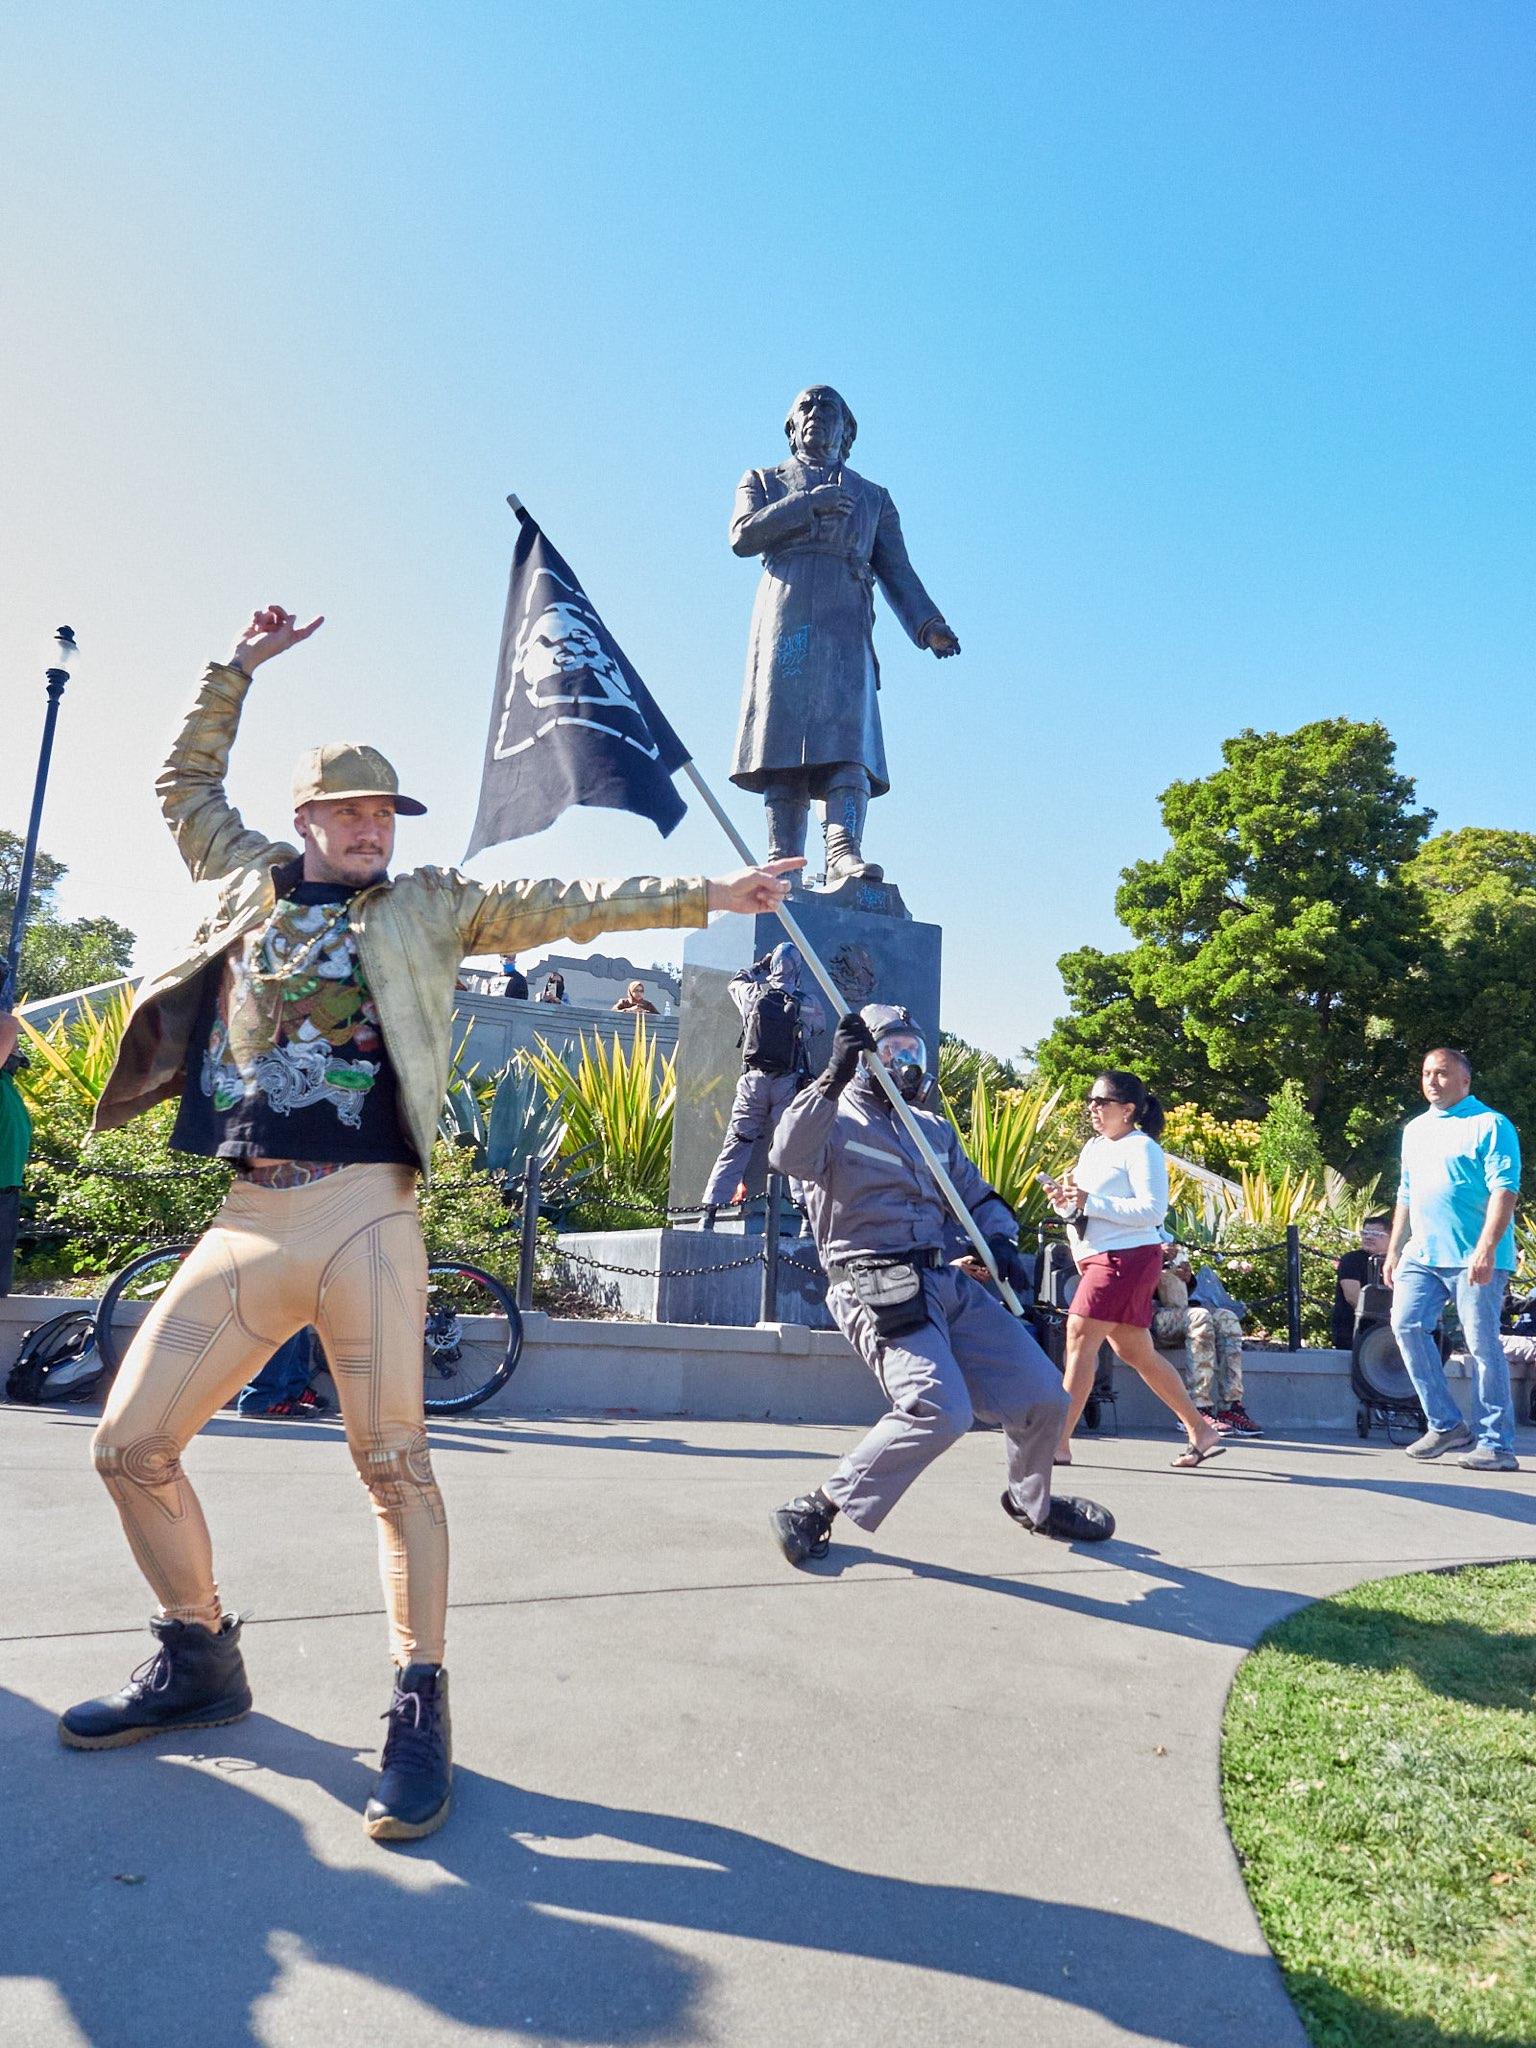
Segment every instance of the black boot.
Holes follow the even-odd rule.
[[[366,1833],[375,1840],[413,1840],[434,1832],[447,1819],[451,1797],[451,1730],[446,1672],[438,1665],[416,1663],[396,1673],[394,1693],[385,1717],[389,1724],[381,1759],[381,1775],[364,1813]]]
[[[825,1557],[830,1546],[830,1529],[837,1509],[818,1489],[815,1493],[797,1497],[772,1513],[770,1520],[775,1538],[788,1562],[797,1565],[809,1558],[818,1559]]]
[[[717,1209],[717,1204],[706,1204],[701,1207],[699,1228],[703,1232],[712,1232],[715,1228]]]
[[[61,1743],[75,1749],[99,1749],[125,1745],[164,1731],[213,1728],[234,1722],[250,1712],[252,1699],[239,1646],[241,1618],[227,1614],[216,1634],[203,1625],[155,1617],[149,1625],[160,1646],[154,1656],[138,1667],[118,1694],[81,1703],[67,1710],[57,1723]]]
[[[1045,1522],[1036,1524],[1019,1509],[1008,1492],[1003,1492],[1002,1505],[1011,1518],[1027,1530],[1064,1542],[1097,1542],[1106,1540],[1114,1534],[1115,1518],[1107,1509],[1085,1498],[1059,1495],[1053,1496]]]

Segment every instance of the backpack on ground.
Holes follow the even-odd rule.
[[[767,986],[758,991],[748,1011],[739,1043],[742,1049],[744,1065],[769,1075],[783,1075],[796,1071],[801,1061],[800,996]]]
[[[25,1333],[17,1358],[6,1380],[6,1394],[11,1401],[34,1404],[86,1401],[92,1397],[105,1371],[94,1341],[95,1318],[88,1310],[70,1310]]]

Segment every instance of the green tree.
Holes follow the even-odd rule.
[[[1394,743],[1382,725],[1332,718],[1286,733],[1246,731],[1223,744],[1223,767],[1202,779],[1174,783],[1160,799],[1169,851],[1125,870],[1115,909],[1136,943],[1118,954],[1085,947],[1059,962],[1071,1006],[1036,1052],[1042,1074],[1075,1087],[1106,1063],[1135,1070],[1170,1101],[1192,1100],[1221,1117],[1258,1118],[1287,1081],[1295,1081],[1328,1156],[1338,1164],[1399,1114],[1409,1069],[1401,1016],[1405,988],[1424,976],[1430,933],[1424,896],[1403,874],[1428,833],[1434,814],[1414,807],[1414,783],[1396,771]]]
[[[18,975],[18,1001],[39,1000],[116,978],[127,973],[135,942],[134,934],[111,918],[100,916],[67,921],[59,917],[53,903],[56,888],[68,871],[66,866],[39,849],[34,869],[33,890]],[[25,842],[18,834],[0,828],[0,947],[8,940],[17,898]]]
[[[1428,971],[1407,988],[1403,1016],[1410,1086],[1422,1052],[1442,1043],[1465,1050],[1473,1064],[1475,1092],[1511,1117],[1525,1142],[1527,1193],[1536,1193],[1536,834],[1468,827],[1431,838],[1404,871],[1408,882],[1421,894],[1432,937]]]
[[[1278,1181],[1288,1172],[1293,1179],[1308,1175],[1320,1181],[1324,1166],[1316,1125],[1306,1109],[1300,1082],[1293,1078],[1285,1081],[1271,1102],[1261,1126],[1257,1150],[1258,1164],[1269,1180]]]

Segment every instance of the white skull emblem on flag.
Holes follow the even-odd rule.
[[[604,648],[591,616],[569,601],[551,603],[528,623],[515,651],[514,666],[534,706],[582,703],[635,710],[634,699],[618,665]]]
[[[497,753],[503,757],[523,750],[558,724],[589,724],[627,742],[654,760],[658,754],[622,669],[609,650],[600,623],[581,598],[554,598],[522,621],[513,648]],[[505,738],[519,692],[538,715],[533,735],[509,746]]]

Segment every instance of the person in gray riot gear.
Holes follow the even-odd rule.
[[[981,1283],[986,1269],[976,1258],[953,1259],[945,1248],[947,1205],[930,1171],[875,1079],[863,1069],[861,1053],[876,1051],[907,1101],[919,1103],[926,1088],[926,1049],[906,1009],[871,1004],[839,1021],[828,1066],[783,1114],[770,1154],[772,1166],[802,1183],[811,1226],[829,1282],[827,1303],[842,1331],[877,1377],[892,1406],[820,1487],[774,1511],[771,1526],[790,1563],[826,1555],[833,1518],[840,1510],[861,1530],[875,1529],[916,1477],[979,1418],[1000,1424],[1008,1444],[1004,1512],[1026,1530],[1063,1540],[1102,1541],[1113,1533],[1113,1516],[1092,1501],[1051,1495],[1052,1459],[1068,1400],[1059,1375],[1033,1337]],[[982,1178],[946,1119],[914,1109],[925,1136],[991,1247],[1000,1273],[1016,1287],[1027,1282],[1013,1212]]]
[[[815,993],[801,988],[802,960],[797,946],[782,942],[761,960],[734,975],[727,988],[742,1018],[743,1069],[735,1090],[724,1143],[708,1179],[701,1205],[701,1229],[712,1231],[718,1207],[732,1199],[759,1139],[773,1133],[782,1112],[811,1076],[806,1039],[825,1028],[825,1013]]]
[[[795,397],[784,424],[791,459],[777,467],[749,470],[738,485],[729,536],[735,555],[762,558],[763,570],[754,606],[731,781],[765,799],[771,856],[804,854],[810,802],[822,803],[828,885],[852,879],[879,881],[884,871],[863,856],[862,839],[868,802],[890,788],[878,703],[879,669],[873,640],[874,590],[877,584],[912,641],[942,660],[959,654],[961,644],[912,567],[890,493],[846,466],[858,425],[846,401],[830,385],[813,385]]]

